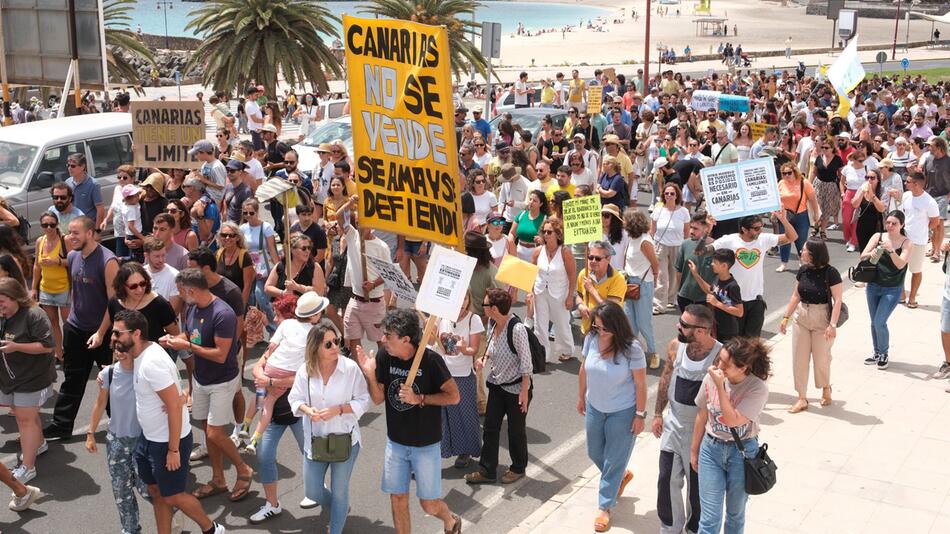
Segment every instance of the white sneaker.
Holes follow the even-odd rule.
[[[38,456],[48,451],[48,443],[45,439],[38,448],[36,455]],[[22,451],[18,455],[18,461],[22,462],[23,458]]]
[[[219,523],[213,522],[214,528],[214,534],[225,534],[226,530],[223,525],[217,524]]]
[[[197,461],[204,458],[208,456],[208,452],[206,446],[203,444],[197,444],[193,449],[189,457],[189,461]]]
[[[235,432],[230,435],[230,439],[236,448],[240,449],[241,445],[241,439],[237,433],[238,432]]]
[[[280,505],[274,507],[269,502],[265,501],[264,505],[254,514],[248,520],[253,524],[258,524],[266,520],[277,516],[282,513],[282,509]]]
[[[15,468],[12,472],[13,477],[17,479],[21,483],[25,485],[30,481],[36,477],[36,471],[35,467],[27,469],[25,465],[21,463],[18,467]]]
[[[852,244],[848,244],[846,248],[846,251],[849,252],[854,252],[856,251],[856,247]]]
[[[184,529],[184,524],[185,514],[178,509],[175,509],[173,514],[171,532],[173,534],[181,534]]]
[[[304,497],[300,502],[299,506],[304,509],[308,509],[313,508],[319,505],[319,503],[306,497]]]
[[[26,510],[40,498],[43,494],[37,487],[31,486],[26,486],[27,492],[23,497],[16,497],[15,493],[8,506],[10,510],[17,512],[21,512]]]
[[[255,454],[256,456],[256,446],[257,442],[256,441],[252,439],[247,444],[244,449],[245,452],[249,454]]]

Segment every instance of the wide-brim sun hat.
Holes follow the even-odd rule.
[[[330,305],[329,300],[313,291],[308,291],[299,297],[295,310],[295,316],[302,318],[310,318],[324,311]]]

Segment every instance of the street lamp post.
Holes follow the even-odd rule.
[[[173,9],[174,2],[167,0],[158,0],[156,3],[158,9],[163,11],[164,19],[164,25],[165,41],[166,49],[170,49],[169,42],[168,28],[167,19],[167,12]]]
[[[645,95],[648,91],[649,74],[650,54],[650,37],[651,15],[651,0],[646,0],[645,37],[645,51],[644,68],[642,93]]]

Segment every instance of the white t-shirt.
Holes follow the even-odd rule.
[[[205,162],[200,168],[200,174],[213,183],[221,187],[220,189],[208,186],[205,191],[216,203],[220,203],[225,193],[225,187],[228,182],[227,175],[227,171],[224,165],[218,158],[210,162]]]
[[[640,277],[642,282],[650,282],[654,280],[654,276],[652,271],[650,262],[642,252],[641,248],[644,241],[653,243],[653,239],[647,232],[635,239],[631,239],[625,253],[624,272],[631,276]]]
[[[153,290],[159,295],[170,301],[171,298],[179,296],[179,291],[175,281],[179,271],[170,265],[166,264],[161,271],[154,271],[148,263],[145,268],[150,276]]]
[[[627,248],[630,243],[630,239],[629,234],[625,231],[621,231],[622,239],[616,244],[611,242],[611,245],[614,249],[614,255],[610,257],[610,264],[615,270],[624,271],[625,259]],[[610,242],[609,236],[603,235],[603,240]]]
[[[268,238],[273,237],[275,233],[273,226],[266,221],[262,221],[260,226],[252,226],[248,223],[241,224],[240,228],[243,234],[247,248],[255,267],[255,271],[265,277],[269,275],[269,269],[275,264],[275,258],[270,258],[268,251]]]
[[[248,166],[247,172],[253,176],[258,182],[264,181],[265,175],[262,164],[257,159],[252,157],[245,162]]]
[[[487,191],[480,195],[472,194],[475,208],[474,218],[475,217],[476,224],[481,225],[485,224],[487,221],[487,217],[498,204],[498,201],[494,193]]]
[[[515,105],[528,105],[527,83],[519,81],[515,83],[515,88],[514,101]],[[522,94],[519,94],[520,91],[526,91]]]
[[[124,200],[121,193],[122,187],[116,186],[114,189],[113,199],[110,206],[112,210],[112,221],[114,230],[118,236],[123,236],[125,235],[123,231],[125,227],[123,216],[123,210]]]
[[[802,173],[807,175],[808,172],[810,151],[815,146],[815,142],[809,135],[801,139],[798,145],[797,150],[799,157],[797,164],[799,169]]]
[[[664,206],[653,211],[651,218],[656,224],[655,241],[662,246],[680,246],[685,238],[684,231],[685,225],[689,224],[691,218],[688,210],[684,207],[680,206],[671,211]]]
[[[124,221],[125,238],[134,238],[135,236],[133,232],[128,227],[128,222],[133,222],[136,229],[141,233],[142,231],[142,223],[140,211],[140,207],[137,203],[133,205],[127,204],[123,201],[121,209],[122,217]]]
[[[751,301],[764,294],[764,284],[763,259],[766,252],[771,248],[778,245],[780,235],[772,233],[761,233],[757,239],[751,242],[744,241],[739,234],[729,234],[714,241],[713,245],[714,249],[730,249],[736,253],[736,261],[730,271],[740,288],[743,301]]]
[[[841,171],[845,178],[845,185],[847,190],[856,190],[866,181],[865,178],[867,169],[863,167],[861,169],[857,169],[850,165],[845,165]]]
[[[352,226],[346,225],[345,236],[347,247],[346,253],[348,259],[344,279],[344,286],[349,287],[353,290],[354,294],[366,298],[380,298],[384,297],[385,285],[380,285],[371,290],[369,296],[365,295],[362,286],[363,278],[362,278],[359,234]],[[386,261],[391,261],[390,247],[380,238],[364,240],[366,255]],[[372,263],[367,263],[367,277],[371,281],[376,280],[380,276]]]
[[[134,360],[134,381],[137,416],[145,438],[150,441],[160,443],[167,443],[169,439],[168,430],[168,420],[164,404],[157,392],[174,385],[180,395],[182,391],[179,381],[178,369],[166,352],[157,343],[149,343],[148,347]],[[180,439],[192,432],[187,407],[182,403]]]
[[[499,204],[505,204],[509,201],[513,202],[512,206],[505,205],[502,214],[508,222],[513,222],[524,210],[526,206],[526,198],[529,190],[530,182],[522,176],[517,176],[510,181],[502,183],[500,190]]]
[[[253,132],[258,131],[263,124],[263,116],[260,108],[257,103],[251,100],[247,100],[245,106],[245,111],[248,117],[248,130]],[[260,122],[254,122],[251,118],[252,117],[260,118]]]
[[[441,319],[438,327],[439,337],[443,348],[442,353],[447,366],[453,377],[463,377],[471,375],[473,368],[473,357],[466,355],[460,354],[457,348],[458,341],[463,339],[466,346],[469,342],[469,335],[483,333],[485,329],[481,319],[477,316],[469,312],[457,323],[447,319]]]
[[[914,196],[911,191],[906,191],[902,198],[902,208],[906,216],[904,229],[907,236],[915,245],[927,245],[929,235],[929,219],[935,217],[939,217],[939,211],[937,203],[928,193],[924,192],[919,196]]]
[[[301,322],[295,318],[289,318],[280,323],[271,339],[270,343],[278,345],[276,349],[267,360],[267,365],[288,371],[295,371],[303,365],[305,360],[305,350],[308,335],[314,324]]]
[[[592,186],[595,179],[592,171],[586,167],[579,173],[573,173],[572,171],[571,181],[575,186],[579,186],[583,185]]]

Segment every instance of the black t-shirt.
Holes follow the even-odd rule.
[[[721,221],[717,221],[715,225],[710,232],[710,237],[717,239],[726,235],[735,234],[739,233],[739,218],[732,219]]]
[[[428,405],[423,407],[406,404],[399,400],[399,388],[405,381],[412,364],[412,359],[404,360],[391,356],[384,349],[380,349],[376,357],[376,379],[384,388],[388,439],[405,446],[421,447],[440,442],[442,432],[441,407]],[[423,352],[422,360],[413,387],[414,393],[426,395],[438,393],[445,382],[452,378],[443,358],[429,348]]]
[[[799,296],[802,302],[808,304],[828,304],[830,301],[830,287],[842,283],[841,275],[836,268],[830,265],[819,269],[808,267],[802,267],[796,276],[798,283],[798,290]]]
[[[299,223],[295,223],[291,228],[291,234],[296,233],[302,233],[311,239],[313,247],[311,252],[313,256],[320,250],[324,250],[328,249],[328,241],[326,233],[318,224],[312,223],[306,230],[302,230]],[[320,262],[321,269],[324,267],[324,263]]]
[[[142,200],[141,205],[142,229],[142,235],[150,235],[153,231],[153,222],[155,217],[166,209],[168,200],[160,196],[151,201]]]
[[[734,306],[742,303],[740,287],[734,278],[730,276],[728,280],[715,279],[712,285],[711,290],[712,294],[721,302],[727,306]],[[727,339],[734,337],[739,334],[738,321],[737,317],[717,308],[715,311],[715,315],[717,331],[717,339],[721,341]]]
[[[700,161],[693,159],[689,160],[678,160],[673,163],[673,169],[678,175],[678,181],[676,176],[671,176],[667,178],[667,181],[675,181],[681,188],[684,187],[693,173],[699,173],[703,167],[703,165]]]
[[[569,142],[562,138],[562,140],[556,143],[551,138],[544,142],[545,154],[552,159],[551,169],[556,169],[564,164],[564,158],[569,149]]]
[[[820,181],[825,182],[837,183],[839,180],[838,172],[845,165],[841,158],[837,155],[835,155],[826,167],[823,157],[819,156],[815,161],[816,171],[816,176]]]
[[[173,308],[167,300],[158,294],[157,296],[144,307],[138,310],[144,315],[147,320],[148,326],[147,339],[154,342],[158,342],[159,338],[165,334],[164,327],[176,322],[176,315]],[[114,322],[116,314],[126,308],[120,304],[117,298],[113,296],[108,303],[108,311],[110,320]]]
[[[242,293],[240,289],[231,280],[222,277],[220,281],[213,286],[209,287],[211,293],[229,305],[239,319],[243,317],[245,312]]]
[[[276,141],[266,146],[266,161],[268,164],[283,163],[284,155],[291,147],[280,141]]]

